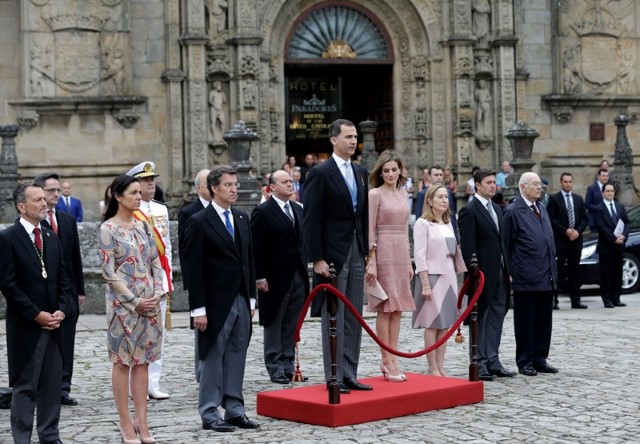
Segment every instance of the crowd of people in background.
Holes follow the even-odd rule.
[[[630,226],[624,206],[616,201],[616,187],[609,180],[608,163],[603,162],[584,199],[573,192],[573,174],[562,172],[557,193],[547,194],[548,180],[531,171],[515,177],[509,161],[503,161],[498,171],[474,166],[468,179],[459,181],[450,165],[425,166],[417,183],[409,176],[409,168],[395,150],[382,151],[370,173],[360,163],[357,129],[351,121],[340,119],[332,123],[328,134],[333,153],[325,158],[308,152],[301,161],[290,155],[278,170],[258,178],[262,191],[261,202],[248,214],[234,207],[238,197],[238,173],[232,166],[220,165],[200,171],[193,180],[197,199],[180,209],[178,227],[180,264],[194,330],[195,379],[199,384],[198,410],[205,430],[223,432],[261,427],[247,416],[244,406],[243,378],[252,320],[259,303],[259,324],[264,328],[264,366],[272,383],[287,385],[305,379],[295,374],[293,333],[298,315],[310,288],[306,264],[312,263],[314,287],[336,274],[338,287],[360,314],[366,299],[368,311],[376,314],[376,334],[388,346],[398,349],[402,312],[412,312],[411,327],[423,330],[425,349],[440,341],[457,319],[458,278],[477,259],[486,281],[478,303],[478,363],[480,380],[558,372],[548,361],[552,335],[552,310],[558,307],[559,282],[566,281],[572,309],[586,309],[580,294],[580,253],[586,227],[598,233],[602,300],[605,308],[626,306],[620,299],[622,260]],[[13,387],[11,426],[16,442],[29,442],[36,408],[40,442],[59,442],[59,406],[79,404],[70,394],[76,321],[85,295],[77,225],[83,218],[82,203],[71,194],[71,185],[54,173],[46,172],[17,187],[14,198],[19,220],[0,234],[0,246],[5,253],[0,260],[0,289],[7,300],[7,330],[10,382]],[[102,218],[98,240],[107,309],[107,355],[112,365],[112,388],[123,443],[155,443],[147,424],[147,399],[162,400],[172,396],[160,387],[167,307],[173,290],[172,257],[169,217],[154,162],[143,161],[112,181],[99,205]],[[358,318],[339,303],[337,318],[337,384],[341,394],[375,389],[357,379],[362,334]],[[513,311],[517,373],[504,367],[499,354],[504,319],[510,307]],[[395,355],[381,348],[380,371],[386,381],[402,383],[408,379]],[[426,374],[446,377],[445,343],[427,354]],[[332,365],[328,335],[323,335],[322,347],[325,382],[331,390]],[[322,329],[328,329],[330,316],[322,294],[313,301],[310,315],[322,317]],[[518,190],[511,202],[504,200],[507,189]],[[132,417],[129,410],[130,397],[136,414]],[[411,260],[410,227],[415,268]],[[458,212],[457,200],[467,200]]]

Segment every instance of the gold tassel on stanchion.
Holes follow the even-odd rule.
[[[167,330],[171,330],[172,328],[171,314],[170,305],[170,299],[171,293],[167,293],[166,298],[166,312],[165,323],[165,327]]]
[[[458,327],[458,331],[455,338],[455,342],[459,344],[464,343],[465,339],[465,338],[462,333],[460,327]]]
[[[292,381],[297,382],[303,382],[306,380],[302,373],[301,374],[300,365],[298,348],[298,344],[296,344],[295,348],[296,366],[292,380]]]

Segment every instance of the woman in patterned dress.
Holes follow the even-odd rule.
[[[466,272],[466,268],[451,223],[447,188],[443,185],[439,184],[430,186],[426,193],[422,216],[414,224],[414,257],[417,276],[414,297],[416,308],[413,314],[413,328],[425,328],[424,334],[425,348],[429,347],[438,341],[457,320],[457,282],[456,273]],[[446,342],[437,349],[427,354],[428,366],[428,373],[438,376],[446,376],[444,369]]]
[[[137,179],[124,175],[116,178],[111,185],[112,197],[109,201],[99,233],[99,246],[102,262],[102,273],[106,282],[107,340],[109,358],[112,363],[112,387],[119,416],[119,426],[124,443],[155,443],[149,432],[147,422],[148,363],[160,358],[162,342],[162,326],[159,303],[164,294],[162,283],[162,271],[157,250],[148,226],[134,218],[133,212],[139,208],[141,200],[141,188]],[[130,416],[128,402],[129,386],[133,398],[135,421]]]
[[[403,164],[395,151],[388,150],[381,153],[369,178],[371,186],[369,193],[369,257],[365,272],[365,278],[368,285],[372,286],[378,281],[389,298],[377,304],[371,297],[368,301],[368,311],[377,312],[376,323],[376,332],[379,338],[394,349],[398,348],[401,317],[403,311],[411,311],[415,309],[412,297],[410,285],[413,274],[409,251],[408,230],[409,209],[407,205],[408,194],[403,188],[406,178],[401,173]],[[381,349],[382,359],[380,368],[386,380],[398,382],[406,380],[406,376],[399,370],[396,356]]]

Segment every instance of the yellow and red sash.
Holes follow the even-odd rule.
[[[165,254],[165,244],[160,233],[148,217],[143,211],[139,210],[135,210],[133,213],[134,219],[145,222],[151,226],[153,230],[153,235],[154,241],[158,250],[160,260],[162,268],[166,274],[168,285],[168,291],[172,292],[173,288],[171,278],[171,266]]]

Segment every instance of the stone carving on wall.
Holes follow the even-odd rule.
[[[250,75],[255,76],[257,71],[257,63],[254,57],[250,54],[246,54],[241,58],[239,68],[239,76],[245,76]]]
[[[214,81],[213,86],[209,94],[210,124],[210,128],[212,135],[214,144],[220,143],[224,143],[223,136],[227,128],[227,122],[228,104],[226,95],[222,89],[222,83],[219,81]]]
[[[493,75],[493,61],[491,56],[489,53],[482,51],[484,52],[479,52],[474,56],[475,66],[475,70],[476,74],[481,75]]]
[[[637,94],[637,89],[635,82],[636,48],[629,29],[633,29],[634,5],[633,0],[622,0],[617,2],[596,0],[589,2],[582,0],[560,0],[559,5],[561,16],[559,33],[561,37],[561,44],[563,59],[561,78],[562,92],[566,94],[594,94],[598,95],[629,94]]]
[[[243,88],[243,105],[244,109],[255,109],[256,107],[257,92],[257,88],[255,80],[250,80],[245,81]]]
[[[100,96],[125,95],[129,93],[130,87],[128,15],[128,2],[120,0],[58,0],[54,6],[48,0],[32,0],[30,5],[26,5],[26,27],[25,50],[29,57],[29,71],[27,77],[28,90],[31,97]]]
[[[476,141],[480,149],[484,149],[488,147],[493,138],[493,129],[492,98],[489,86],[486,80],[479,80],[475,91],[476,111],[475,121],[476,125]]]
[[[491,6],[488,0],[472,0],[472,30],[474,35],[476,36],[478,40],[482,40],[490,31],[490,20]]]
[[[215,33],[221,33],[225,31],[227,27],[227,14],[228,4],[226,0],[210,0],[210,22],[212,34]]]

